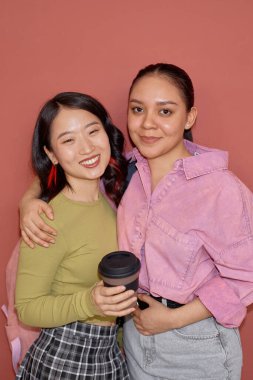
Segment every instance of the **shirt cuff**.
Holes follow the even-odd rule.
[[[234,328],[239,327],[246,315],[246,308],[241,302],[240,298],[236,294],[232,288],[227,285],[225,280],[220,277],[215,277],[210,280],[201,287],[195,291],[195,293],[208,310],[212,313],[217,322],[225,327],[230,328]]]

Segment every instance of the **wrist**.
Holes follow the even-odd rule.
[[[25,208],[26,203],[33,199],[33,197],[29,196],[28,196],[25,194],[21,199],[19,202],[19,210],[23,210],[21,209]]]
[[[26,203],[32,201],[30,200],[38,199],[40,196],[41,191],[40,182],[38,178],[39,177],[35,177],[33,182],[29,188],[23,195],[19,203],[19,207],[20,209],[26,205]]]
[[[97,283],[95,283],[90,289],[87,295],[86,301],[88,297],[88,299],[89,309],[92,311],[93,315],[105,316],[99,307],[100,306],[96,303],[95,290],[96,292]]]
[[[182,316],[183,314],[180,309],[182,308],[178,308],[172,309],[168,308],[167,311],[168,309],[170,324],[170,329],[177,329],[183,327],[184,324]]]

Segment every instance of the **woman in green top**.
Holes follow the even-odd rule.
[[[26,324],[42,328],[40,335],[28,351],[20,367],[16,379],[129,379],[127,367],[116,341],[117,328],[114,318],[132,313],[136,298],[132,290],[126,291],[123,285],[111,288],[104,287],[97,277],[97,266],[102,257],[109,252],[117,249],[115,213],[100,191],[100,178],[108,196],[117,206],[124,191],[127,163],[122,153],[124,140],[121,132],[113,125],[107,112],[99,102],[90,96],[78,93],[69,92],[59,94],[45,104],[38,117],[33,136],[32,153],[33,167],[40,181],[41,191],[41,199],[48,201],[53,208],[55,217],[50,226],[58,230],[58,240],[47,249],[38,245],[33,250],[22,242],[19,263],[16,290],[16,306],[20,320]]]

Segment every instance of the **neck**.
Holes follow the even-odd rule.
[[[184,158],[191,156],[191,155],[183,145],[182,150],[181,150],[177,152],[171,152],[171,154],[169,154],[162,156],[157,157],[152,159],[148,159],[148,162],[151,174],[151,180],[152,192],[164,176],[168,174],[173,168],[176,160]]]
[[[98,200],[99,196],[99,180],[83,180],[79,181],[71,181],[70,186],[71,184],[71,188],[67,186],[63,189],[62,193],[68,198],[75,201],[88,202],[92,202]]]

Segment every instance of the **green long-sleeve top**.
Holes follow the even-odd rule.
[[[98,200],[93,202],[84,202],[72,201],[60,193],[50,203],[54,211],[54,220],[48,223],[57,230],[56,242],[48,248],[37,246],[33,249],[28,247],[22,241],[18,269],[16,291],[16,307],[20,320],[25,324],[42,328],[59,326],[76,321],[86,321],[86,323],[101,323],[114,320],[113,318],[100,316],[91,298],[91,291],[95,283],[99,280],[97,272],[98,263],[104,255],[117,249],[116,226],[116,218],[115,213],[101,193]]]

